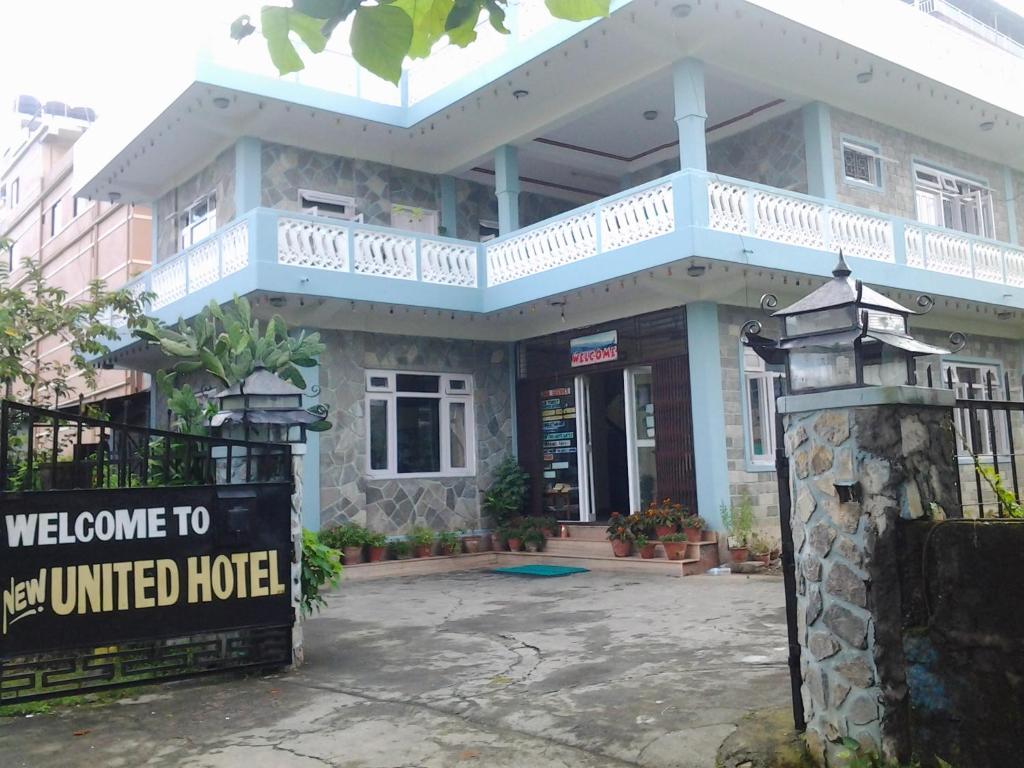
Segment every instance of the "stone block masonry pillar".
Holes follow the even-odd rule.
[[[801,648],[802,693],[809,747],[820,765],[840,765],[841,738],[849,737],[889,759],[909,759],[908,691],[901,631],[901,600],[896,520],[960,515],[952,412],[954,395],[948,391],[903,386],[862,388],[779,398],[779,411],[784,414],[786,450],[790,459],[791,515],[796,566],[798,635]]]
[[[293,553],[291,570],[292,602],[294,614],[294,621],[292,633],[292,666],[297,668],[304,663],[303,633],[301,605],[301,571],[303,524],[303,479],[306,444],[292,445],[292,469],[294,481],[290,512]]]

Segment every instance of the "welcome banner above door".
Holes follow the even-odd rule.
[[[618,360],[618,336],[617,331],[614,330],[570,340],[571,365],[573,368]]]

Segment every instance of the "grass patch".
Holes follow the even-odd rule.
[[[104,706],[119,700],[137,695],[143,691],[141,687],[130,687],[78,694],[39,700],[13,703],[0,705],[0,718],[53,713],[80,707],[95,707]]]

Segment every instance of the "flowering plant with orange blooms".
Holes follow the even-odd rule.
[[[609,540],[634,541],[636,536],[630,519],[617,512],[612,512],[606,532]]]
[[[677,526],[686,514],[687,510],[682,504],[672,502],[671,498],[666,498],[658,502],[652,501],[645,514],[645,519],[650,520],[653,525],[666,526]]]

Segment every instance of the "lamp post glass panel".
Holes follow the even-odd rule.
[[[926,313],[933,303],[929,296],[921,296],[917,303],[923,312],[915,312],[895,302],[851,277],[851,272],[840,252],[833,279],[789,307],[774,312],[772,316],[782,319],[784,334],[778,341],[762,336],[759,321],[749,321],[743,328],[743,341],[769,363],[786,366],[788,391],[793,394],[866,386],[890,386],[916,384],[914,361],[916,356],[949,354],[949,350],[922,343],[908,334],[908,315]],[[772,308],[778,304],[775,297],[767,294],[762,301],[762,307]]]
[[[304,443],[307,429],[316,430],[325,419],[325,409],[306,409],[302,407],[303,390],[263,368],[258,368],[239,383],[218,393],[219,411],[211,420],[211,426],[218,428],[221,437],[260,442],[291,443]]]

